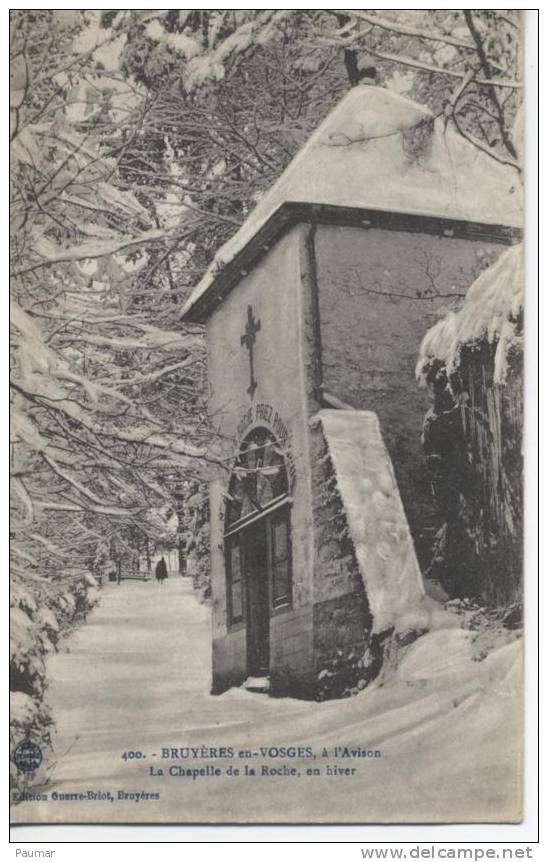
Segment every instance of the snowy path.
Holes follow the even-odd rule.
[[[454,628],[425,635],[410,648],[396,678],[350,699],[320,704],[268,697],[236,689],[217,697],[209,695],[210,638],[208,609],[200,605],[185,580],[173,577],[164,584],[133,582],[105,586],[100,604],[83,627],[66,642],[68,650],[52,657],[49,662],[50,698],[58,731],[55,741],[57,760],[46,802],[20,803],[13,812],[14,821],[197,822],[220,821],[245,822],[355,822],[489,820],[517,818],[519,728],[516,690],[520,672],[519,641],[492,652],[484,662],[471,662],[467,633]],[[233,746],[237,757],[223,760],[161,761],[161,748]],[[297,744],[312,747],[317,759],[238,759],[238,750]],[[383,751],[380,759],[334,760],[332,747],[346,745]],[[221,767],[222,776],[170,777],[168,766],[179,763],[187,768]],[[90,791],[110,792],[115,801],[53,801],[51,795]],[[260,766],[297,768],[298,776],[242,776],[246,763],[260,773]],[[160,793],[159,801],[117,800],[118,791]],[[357,769],[353,775],[327,775],[326,765]],[[144,752],[147,759],[123,761],[122,753],[129,750]],[[150,766],[163,766],[165,775],[151,777]],[[308,767],[318,767],[320,776],[305,775]],[[225,774],[230,765],[240,770],[239,776]],[[321,758],[325,746],[330,757]]]

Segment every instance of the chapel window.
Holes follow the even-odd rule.
[[[270,522],[270,551],[272,578],[272,608],[279,608],[291,604],[291,567],[289,533],[289,510],[287,506],[273,513]]]
[[[288,494],[288,480],[283,452],[270,432],[262,428],[257,428],[249,434],[242,445],[234,467],[228,490],[228,501],[225,527],[228,528],[262,512],[276,502],[282,501]]]
[[[228,611],[229,617],[232,623],[242,622],[244,612],[243,595],[242,568],[240,534],[236,534],[229,538],[227,545],[226,563],[227,565],[227,579],[230,586],[228,593]]]

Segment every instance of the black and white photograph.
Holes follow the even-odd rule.
[[[10,811],[12,824],[520,824],[524,816],[524,400],[524,148],[526,111],[524,13],[518,10],[12,9],[10,13]]]

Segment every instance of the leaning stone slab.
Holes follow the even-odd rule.
[[[425,607],[425,591],[412,539],[400,496],[391,460],[382,438],[377,415],[368,411],[326,409],[319,412],[312,421],[313,425],[321,425],[335,471],[339,493],[343,503],[351,537],[373,620],[372,633],[379,633],[393,627],[398,632],[412,627],[415,619],[423,616]]]

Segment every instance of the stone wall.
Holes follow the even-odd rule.
[[[318,699],[348,695],[364,687],[379,672],[381,655],[378,642],[370,636],[372,621],[362,579],[359,570],[333,466],[320,425],[316,423],[311,432],[315,560],[314,571],[315,596],[313,621],[314,635],[314,665],[316,674],[315,695]]]
[[[213,639],[212,652],[213,675],[211,693],[219,694],[231,687],[240,685],[247,679],[246,629],[241,625],[221,637]]]
[[[276,696],[294,696],[302,698],[312,698],[315,694],[315,681],[313,651],[313,616],[312,607],[308,606],[273,615],[270,622],[271,642],[271,692]]]

